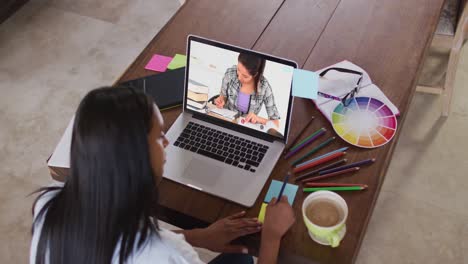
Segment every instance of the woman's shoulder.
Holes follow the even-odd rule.
[[[226,69],[225,76],[236,77],[237,77],[237,66],[235,65],[232,66]]]
[[[267,79],[262,75],[259,82],[260,84],[259,94],[264,94],[268,92],[272,92],[272,89]]]

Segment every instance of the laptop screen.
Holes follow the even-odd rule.
[[[289,124],[289,116],[291,101],[291,89],[294,63],[252,51],[210,41],[198,41],[192,37],[189,38],[186,97],[185,105],[187,109],[241,126],[271,135],[278,138],[284,138]]]

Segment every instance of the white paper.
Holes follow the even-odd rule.
[[[237,112],[224,108],[217,108],[216,106],[214,107],[209,107],[209,111],[215,113],[228,119],[235,119]]]
[[[342,98],[354,88],[358,80],[359,76],[352,74],[344,73],[336,71],[329,71],[325,77],[319,77],[319,91],[330,95]],[[361,87],[359,92],[354,96],[359,97],[369,97],[377,99],[386,104],[395,115],[399,115],[399,110],[385,95],[375,84],[373,84],[367,72],[358,66],[346,60],[317,71],[319,73],[326,69],[334,67],[337,68],[343,68],[363,72],[364,74],[360,84]],[[318,96],[317,100],[313,100],[318,108],[327,119],[331,122],[331,116],[333,111],[340,102],[335,100]]]
[[[72,135],[74,120],[75,117],[73,116],[68,125],[65,131],[56,147],[53,153],[48,162],[48,166],[58,167],[65,168],[69,168],[70,166],[70,159],[71,143]]]

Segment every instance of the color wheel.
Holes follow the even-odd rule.
[[[389,107],[382,102],[374,98],[364,97],[355,97],[350,104],[346,107],[341,103],[335,108],[332,114],[332,124],[335,131],[342,139],[351,144],[359,147],[368,148],[373,148],[381,146],[389,142],[395,134],[397,127],[397,120],[395,114],[391,111]]]

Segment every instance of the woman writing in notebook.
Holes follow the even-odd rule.
[[[294,214],[284,195],[278,203],[272,201],[268,207],[263,226],[254,218],[247,218],[243,212],[221,219],[207,227],[189,230],[171,231],[158,227],[158,196],[165,163],[165,149],[169,143],[163,131],[163,120],[159,110],[150,97],[133,89],[119,88],[101,88],[92,91],[85,96],[76,112],[72,135],[70,158],[70,174],[63,185],[42,188],[33,208],[34,220],[30,259],[30,263],[173,263],[202,263],[193,247],[202,247],[218,252],[225,252],[209,263],[254,263],[244,246],[231,244],[232,240],[244,235],[261,232],[261,245],[258,263],[276,263],[281,238],[294,223]]]
[[[257,123],[265,125],[267,121],[271,120],[278,128],[280,116],[277,109],[271,87],[267,80],[263,75],[265,64],[265,60],[255,55],[244,53],[240,53],[238,57],[238,61],[237,65],[227,69],[222,82],[220,95],[213,101],[218,108],[226,108],[230,110],[238,111],[245,116],[245,122]],[[268,116],[268,119],[258,116],[263,105],[265,105]]]

